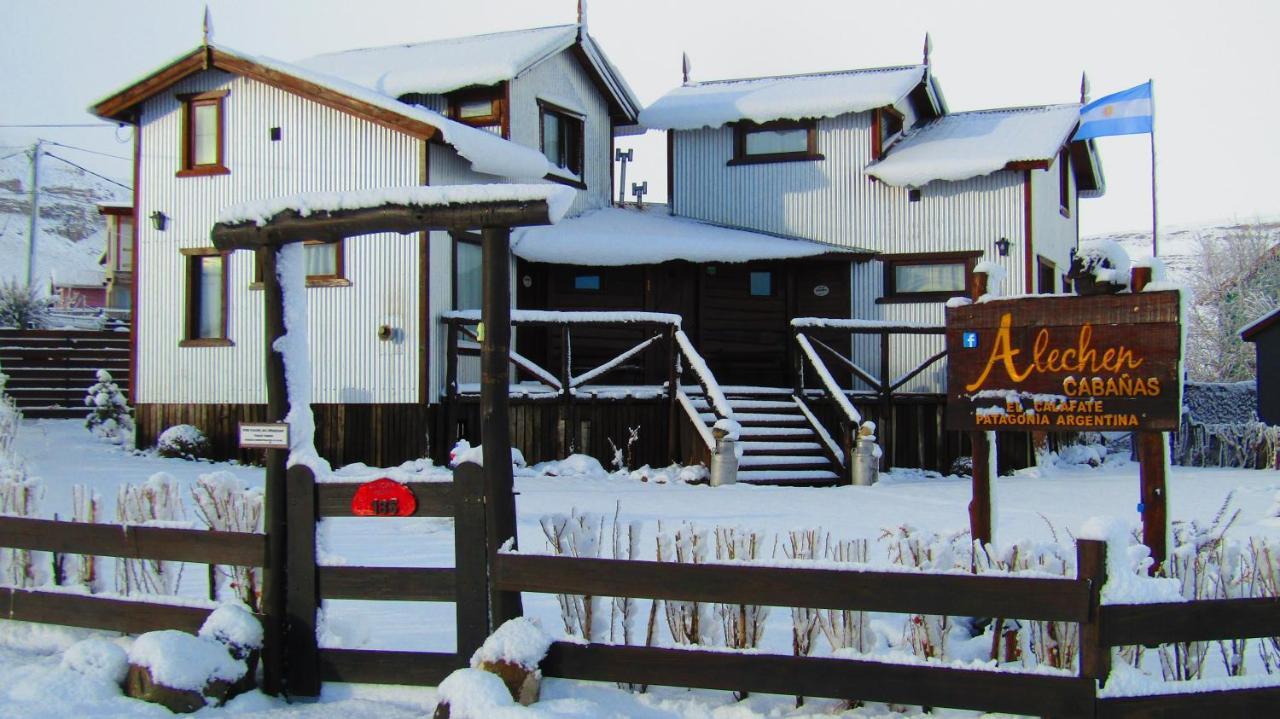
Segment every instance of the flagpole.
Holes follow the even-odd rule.
[[[1152,125],[1149,135],[1150,141],[1152,204],[1152,251],[1153,257],[1158,256],[1158,222],[1157,199],[1157,179],[1156,170],[1157,166],[1155,141],[1154,80],[1149,78],[1151,93]]]

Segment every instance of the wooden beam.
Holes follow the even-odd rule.
[[[497,555],[491,576],[498,590],[561,594],[577,594],[762,605],[967,616],[992,616],[1033,620],[1080,621],[1088,620],[1088,582],[1072,579],[1050,579],[833,570],[622,560],[587,559],[538,555],[502,554]]]
[[[264,644],[262,655],[264,676],[263,691],[274,696],[284,691],[286,598],[286,537],[287,523],[286,466],[288,450],[268,449],[265,454],[264,528],[267,534],[268,568],[263,577],[262,610],[264,617]],[[265,368],[267,403],[266,420],[270,422],[284,422],[288,409],[284,356],[274,348],[274,342],[285,334],[283,289],[277,272],[278,249],[265,245],[257,248],[257,259],[262,270],[264,316]]]
[[[1238,638],[1280,637],[1280,598],[1266,597],[1135,605],[1107,605],[1102,608],[1100,642],[1106,646],[1147,645]]]
[[[458,667],[458,659],[455,654],[443,653],[338,649],[322,649],[319,653],[319,677],[325,681],[391,684],[425,686],[436,686]]]
[[[413,492],[416,502],[414,517],[449,517],[454,515],[453,490],[454,484],[450,482],[410,482],[405,485]],[[316,485],[317,503],[317,514],[321,517],[347,517],[356,516],[352,511],[351,503],[355,493],[362,483],[354,482],[331,483],[325,482]]]
[[[101,101],[92,108],[92,112],[101,118],[123,122],[127,121],[127,116],[134,107],[148,98],[176,84],[190,75],[205,69],[205,48],[201,46],[140,81]]]
[[[0,547],[62,553],[187,562],[235,566],[262,566],[266,564],[266,537],[262,534],[106,524],[69,522],[17,517],[0,517]]]
[[[134,634],[166,629],[176,629],[193,633],[197,632],[212,610],[205,608],[83,595],[5,587],[0,587],[0,605],[6,609],[0,616],[10,620],[88,628]]]
[[[445,230],[458,227],[501,227],[543,225],[551,224],[549,207],[544,200],[529,201],[503,201],[434,206],[388,204],[378,207],[331,211],[317,211],[305,216],[292,209],[281,212],[261,226],[252,221],[236,223],[217,223],[211,233],[213,244],[221,250],[250,249],[287,244],[312,239],[335,241],[346,237],[387,232],[407,234],[430,230]]]
[[[319,594],[323,599],[356,599],[382,601],[415,601],[454,602],[456,594],[454,568],[335,566],[319,566],[317,570],[317,582]]]

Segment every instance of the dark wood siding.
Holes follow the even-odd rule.
[[[1274,324],[1254,336],[1257,354],[1258,415],[1262,422],[1274,425],[1280,425],[1280,324]]]

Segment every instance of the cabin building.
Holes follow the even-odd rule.
[[[99,213],[106,220],[106,239],[103,253],[98,262],[103,266],[106,278],[105,307],[112,310],[129,311],[132,305],[134,229],[134,212],[130,202],[98,203]]]
[[[1103,192],[1101,169],[1092,142],[1072,143],[1079,104],[969,112],[950,112],[929,65],[683,84],[644,110],[584,27],[570,25],[335,53],[288,64],[208,43],[100,101],[92,110],[102,118],[135,125],[133,397],[141,446],[175,423],[195,424],[209,434],[220,455],[255,456],[234,446],[236,424],[263,416],[262,294],[251,254],[219,254],[208,239],[221,207],[290,194],[397,186],[536,181],[570,185],[577,193],[565,221],[513,232],[513,436],[532,461],[577,449],[607,459],[635,426],[642,426],[633,464],[704,458],[710,423],[738,408],[748,444],[743,473],[756,481],[834,480],[841,454],[831,437],[840,417],[804,398],[806,353],[795,337],[799,325],[847,362],[827,372],[871,416],[889,418],[882,434],[892,463],[945,467],[963,448],[940,425],[943,367],[921,361],[938,355],[942,339],[926,326],[941,324],[945,299],[965,293],[981,260],[1006,268],[1011,292],[1061,292],[1077,236],[1077,200]],[[307,244],[314,399],[320,452],[336,464],[357,461],[387,465],[429,453],[441,459],[457,437],[478,441],[476,342],[480,255],[476,236],[433,231],[416,237],[358,237]],[[612,203],[612,160],[617,137],[649,129],[667,132],[670,204],[632,207]]]
[[[1257,414],[1260,421],[1272,425],[1280,425],[1280,307],[1258,319],[1242,329],[1240,333],[1242,341],[1255,343],[1257,355],[1256,367],[1257,401]]]

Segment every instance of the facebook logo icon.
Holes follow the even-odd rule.
[[[967,349],[970,348],[977,348],[978,344],[978,334],[974,331],[966,331],[962,333],[962,346]]]

